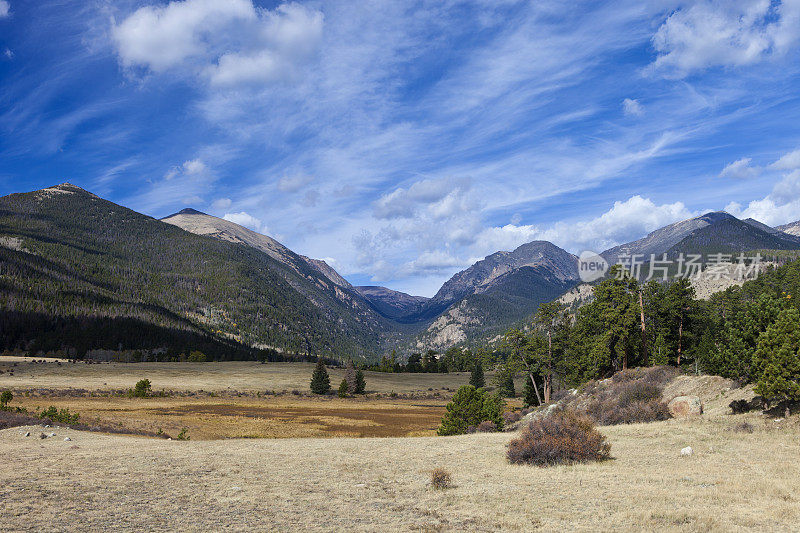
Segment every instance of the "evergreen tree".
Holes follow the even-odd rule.
[[[446,407],[446,411],[438,431],[438,435],[452,435],[465,433],[469,427],[476,426],[486,419],[494,422],[498,429],[502,429],[502,413],[506,403],[499,396],[486,393],[483,389],[477,389],[471,385],[466,385],[459,388],[452,400]]]
[[[800,401],[800,314],[797,309],[790,308],[783,310],[775,321],[760,338],[753,360],[755,369],[758,376],[755,391],[770,401]],[[790,414],[788,402],[786,408],[786,417]]]
[[[318,358],[315,368],[313,372],[310,386],[311,390],[314,394],[326,394],[330,389],[330,379],[323,360],[322,358]]]
[[[359,368],[356,373],[356,383],[355,394],[365,394],[366,384],[365,377],[363,371]]]
[[[483,367],[481,360],[477,360],[474,365],[471,373],[469,381],[470,385],[477,389],[485,387],[485,379]]]
[[[348,396],[348,390],[349,388],[346,380],[344,379],[343,379],[340,384],[339,388],[338,389],[338,395],[340,398],[344,398]]]
[[[667,346],[665,337],[663,334],[659,334],[654,343],[653,343],[649,352],[650,361],[650,365],[655,366],[669,365],[669,352]]]
[[[516,394],[514,382],[514,373],[506,371],[501,374],[502,378],[502,382],[499,388],[499,392],[501,396],[508,398],[515,398]]]
[[[523,390],[523,403],[525,407],[531,407],[539,405],[539,401],[530,376],[526,376],[525,383]]]

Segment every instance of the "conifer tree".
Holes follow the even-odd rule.
[[[753,358],[753,361],[758,377],[754,391],[771,401],[787,401],[786,412],[787,418],[790,413],[788,401],[800,401],[800,314],[797,309],[789,308],[782,311],[776,320],[759,339],[758,346]]]
[[[532,383],[530,375],[526,375],[525,384],[523,390],[523,403],[525,407],[530,407],[535,406],[539,404],[537,395]]]
[[[483,388],[485,385],[485,378],[482,363],[480,360],[477,360],[474,365],[470,376],[469,384],[476,388]]]
[[[316,394],[326,394],[330,389],[330,379],[323,360],[322,358],[318,358],[312,377],[310,387],[312,392]]]
[[[355,394],[365,394],[366,384],[365,377],[363,372],[360,368],[356,373],[356,383]]]
[[[348,387],[347,380],[343,379],[340,384],[339,388],[338,389],[338,397],[343,398],[347,397],[348,393]]]

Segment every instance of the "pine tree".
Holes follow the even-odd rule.
[[[753,361],[758,377],[754,391],[771,401],[787,401],[786,416],[790,414],[788,401],[800,401],[800,314],[797,309],[789,308],[782,311],[776,320],[759,339],[758,346],[754,355]]]
[[[326,394],[330,389],[330,379],[323,360],[322,358],[318,358],[312,377],[310,387],[312,392],[316,394]]]
[[[469,382],[473,387],[478,388],[483,388],[485,385],[485,378],[482,364],[480,360],[478,360],[473,367],[470,377]]]
[[[649,355],[650,359],[649,363],[653,366],[660,366],[669,364],[668,348],[666,344],[666,340],[662,332],[657,337],[651,348]]]
[[[338,395],[340,398],[344,398],[348,396],[348,386],[347,382],[344,378],[340,384],[338,391]]]
[[[502,382],[499,388],[500,394],[504,397],[510,398],[514,398],[516,394],[514,382],[514,376],[512,372],[505,372]]]
[[[530,407],[538,405],[538,399],[535,390],[531,381],[530,376],[526,376],[525,383],[523,390],[523,402],[525,407]]]
[[[363,372],[360,368],[356,373],[356,385],[355,394],[365,394],[366,384],[365,377]]]

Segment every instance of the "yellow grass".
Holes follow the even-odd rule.
[[[613,462],[546,468],[507,465],[503,451],[510,434],[480,434],[442,438],[293,439],[178,442],[57,430],[56,438],[22,437],[18,428],[0,432],[0,497],[0,522],[6,530],[38,529],[59,530],[217,530],[408,531],[412,530],[507,531],[798,531],[800,504],[796,481],[800,478],[800,432],[796,424],[761,422],[753,435],[731,430],[740,417],[711,420],[681,421],[603,428],[612,445]],[[429,487],[430,470],[439,467],[451,472],[455,488],[434,491]],[[690,444],[697,451],[693,457],[680,457],[679,449]]]
[[[64,362],[61,366],[51,361],[33,364],[29,358],[0,356],[0,388],[22,389],[29,388],[70,388],[94,390],[132,388],[138,380],[145,378],[150,380],[154,390],[257,391],[290,391],[295,389],[307,393],[314,365],[310,363],[271,363],[263,364],[251,362],[167,363],[108,363],[87,365],[83,363],[72,364]],[[365,372],[368,391],[382,393],[424,391],[446,387],[455,389],[468,382],[469,373],[431,374],[399,374],[372,372]],[[344,371],[339,369],[328,369],[334,390],[344,377]],[[492,374],[487,374],[487,382],[491,379]],[[8,373],[13,370],[13,377]]]

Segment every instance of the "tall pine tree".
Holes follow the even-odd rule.
[[[330,378],[327,372],[324,362],[322,358],[318,358],[312,377],[310,385],[311,391],[316,394],[326,394],[330,389]]]

